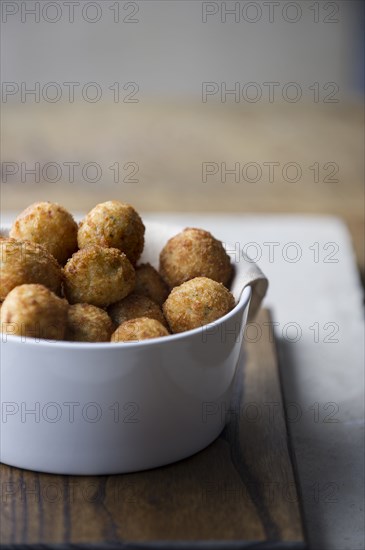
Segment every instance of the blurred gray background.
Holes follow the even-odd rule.
[[[364,58],[363,51],[364,3],[360,0],[314,1],[173,1],[136,0],[64,1],[2,0],[1,5],[2,149],[1,211],[18,211],[35,200],[55,200],[74,210],[86,211],[97,202],[111,197],[127,201],[143,211],[288,212],[332,214],[342,217],[351,230],[360,266],[365,266],[362,235],[364,228],[363,199],[363,119]],[[229,168],[257,162],[264,172],[260,181],[225,179],[220,171],[204,183],[202,171],[205,162]],[[288,163],[297,163],[303,175],[295,185],[285,180],[282,168]],[[100,168],[94,183],[81,170],[90,162]],[[267,162],[280,163],[273,183],[268,180]],[[78,164],[73,178],[68,171],[69,163]],[[42,170],[49,163],[56,163],[56,172]],[[38,166],[38,174],[30,173]]]
[[[363,12],[361,0],[276,2],[203,2],[191,0],[119,2],[102,0],[98,2],[50,2],[42,0],[37,14],[36,2],[29,0],[25,2],[2,2],[2,81],[52,82],[65,82],[69,81],[106,83],[135,81],[140,85],[141,97],[191,98],[199,100],[202,81],[255,82],[277,81],[281,83],[295,81],[307,86],[314,82],[337,82],[342,94],[351,96],[361,92]]]

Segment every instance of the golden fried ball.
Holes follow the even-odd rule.
[[[17,286],[24,284],[42,284],[57,294],[61,293],[62,272],[58,263],[54,257],[41,245],[25,241],[17,241],[13,239],[0,239],[0,300],[4,300],[8,293]]]
[[[62,266],[67,260],[77,249],[77,235],[78,227],[72,216],[68,211],[58,204],[49,202],[39,202],[33,204],[28,207],[18,216],[13,224],[9,234],[12,237],[19,240],[26,240],[43,245],[56,259]]]
[[[151,299],[159,305],[162,306],[169,293],[169,288],[156,269],[148,263],[139,265],[136,269],[136,279],[135,294],[146,296]]]
[[[71,304],[78,303],[88,303],[100,307],[105,307],[124,298],[133,291],[135,284],[135,272],[133,267],[125,254],[114,248],[106,248],[94,245],[82,249],[75,253],[68,261],[63,271],[64,275],[64,289],[65,295]]]
[[[42,338],[52,340],[62,340],[65,335],[67,319],[68,304],[66,300],[60,298],[43,285],[37,284],[24,284],[14,288],[7,296],[3,303],[1,310],[1,320],[2,332],[8,335],[17,335],[25,337],[29,337]]]
[[[116,325],[119,325],[128,320],[142,317],[146,317],[154,319],[167,326],[166,321],[160,308],[157,304],[145,296],[142,296],[134,294],[130,294],[129,296],[111,306],[108,310],[110,316]]]
[[[113,322],[107,313],[103,310],[90,304],[79,303],[69,306],[68,313],[67,326],[65,339],[70,341],[85,342],[105,342],[109,341],[114,329]]]
[[[145,227],[139,215],[132,206],[114,200],[96,205],[86,216],[80,224],[78,232],[78,244],[80,248],[95,244],[105,247],[109,247],[116,248],[125,253],[132,264],[135,265],[143,250]]]
[[[178,333],[199,327],[212,322],[226,314],[234,307],[235,303],[234,297],[224,285],[206,277],[197,277],[182,284],[172,290],[163,307],[164,313],[170,328],[173,333]]]
[[[142,318],[133,319],[126,321],[120,325],[112,335],[111,342],[133,341],[137,341],[167,336],[169,333],[165,327],[159,322],[157,320],[145,317],[140,317]]]
[[[160,273],[171,289],[172,288],[196,277],[207,277],[228,286],[232,272],[232,267],[230,262],[230,258],[226,252],[221,242],[216,239],[208,232],[204,230],[195,228],[186,228],[185,230],[169,240],[161,252],[160,257]]]

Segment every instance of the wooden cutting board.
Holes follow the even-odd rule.
[[[222,548],[299,549],[305,548],[298,495],[290,456],[275,344],[269,324],[270,316],[268,311],[263,310],[246,334],[247,363],[237,372],[236,391],[228,414],[230,421],[218,439],[206,449],[189,458],[168,466],[133,474],[94,477],[60,476],[37,473],[0,465],[1,489],[0,541],[4,548],[28,548],[32,545],[43,544],[42,548],[96,548],[151,549],[218,549]]]

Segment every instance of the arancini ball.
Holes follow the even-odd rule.
[[[164,247],[160,254],[160,273],[170,288],[180,285],[185,282],[196,277],[207,277],[228,286],[232,273],[232,268],[229,255],[226,252],[221,241],[217,240],[207,231],[195,228],[186,228],[185,230],[170,239]]]
[[[69,305],[66,300],[60,298],[43,285],[37,284],[23,284],[10,291],[3,303],[1,310],[1,324],[2,332],[8,335],[15,335],[53,340],[63,340],[65,335],[67,319],[67,313]]]
[[[0,300],[4,300],[9,292],[14,288],[20,285],[27,284],[40,284],[45,286],[55,293],[61,295],[62,272],[60,266],[54,257],[41,245],[27,241],[18,241],[12,238],[0,239]]]
[[[116,326],[117,326],[128,320],[143,317],[155,319],[167,327],[166,321],[160,308],[155,302],[145,296],[137,295],[133,293],[122,300],[110,306],[108,312]]]
[[[145,317],[142,317],[126,321],[119,326],[113,334],[111,338],[111,342],[119,342],[138,341],[166,336],[170,335],[165,327],[160,323],[157,320]]]
[[[107,248],[94,245],[82,249],[75,253],[68,261],[63,270],[64,278],[64,292],[66,297],[71,304],[80,303],[88,303],[100,307],[105,307],[124,298],[133,291],[135,284],[135,270],[125,254],[114,248]]]
[[[148,263],[137,266],[136,271],[136,279],[135,294],[146,296],[151,299],[159,305],[162,306],[169,293],[169,288],[155,268]]]
[[[78,303],[73,305],[69,306],[68,313],[66,334],[65,339],[69,341],[84,342],[105,342],[109,341],[114,329],[113,323],[110,317],[104,310],[90,304],[82,303]]]
[[[212,322],[223,316],[230,311],[234,307],[235,303],[234,297],[231,293],[224,285],[206,277],[198,277],[188,281],[173,289],[163,306],[164,315],[168,322],[170,328],[173,333],[178,333],[200,327]]]
[[[78,233],[78,245],[80,249],[90,245],[96,245],[107,247],[116,248],[125,253],[132,264],[135,265],[143,250],[145,227],[139,215],[133,207],[115,200],[97,204],[85,217],[80,223]]]
[[[18,215],[11,228],[9,236],[19,240],[26,240],[43,245],[56,259],[62,266],[67,260],[77,249],[77,235],[78,227],[71,214],[64,208],[58,204],[49,202],[39,202],[31,205]]]

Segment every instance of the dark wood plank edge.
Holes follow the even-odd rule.
[[[154,542],[128,543],[130,542],[110,543],[100,543],[90,544],[86,543],[74,544],[28,544],[30,545],[19,544],[1,545],[1,550],[306,550],[307,546],[302,542],[288,541],[284,542],[266,541],[263,542],[253,541],[164,541],[152,541]]]
[[[283,360],[282,354],[280,352],[279,343],[277,338],[274,338],[274,346],[278,363],[278,375],[280,387],[283,403],[287,445],[289,457],[292,467],[295,485],[298,495],[298,504],[300,515],[300,520],[303,534],[305,541],[308,541],[308,534],[305,522],[304,521],[304,507],[302,498],[302,494],[300,482],[298,465],[290,432],[289,421],[286,413],[287,407],[287,399],[284,391],[284,387],[283,383],[285,366]],[[271,310],[271,315],[273,318],[273,313]],[[305,544],[305,548],[307,548],[307,544]]]
[[[251,473],[249,468],[247,468],[239,441],[239,431],[241,427],[240,423],[233,420],[226,425],[219,437],[225,440],[229,444],[232,462],[236,469],[239,476],[244,484],[248,489],[251,500],[254,506],[264,528],[265,534],[268,540],[275,540],[280,538],[276,526],[271,517],[270,511],[264,503],[260,490],[253,490],[253,487],[257,487],[256,479]],[[236,370],[234,389],[231,399],[231,404],[237,410],[241,410],[241,404],[244,397],[245,372],[247,357],[247,351],[244,345],[238,361],[244,361],[243,368]],[[285,434],[286,439],[288,434]]]
[[[227,441],[230,446],[232,461],[236,467],[239,475],[246,486],[251,487],[250,496],[263,525],[264,525],[267,541],[263,542],[255,541],[247,541],[248,546],[238,546],[237,548],[252,549],[262,548],[273,549],[281,548],[285,549],[292,548],[308,548],[307,543],[308,539],[303,519],[304,517],[299,482],[297,463],[294,451],[290,437],[289,424],[286,412],[286,406],[287,400],[285,399],[282,375],[282,359],[279,354],[278,340],[275,336],[270,342],[276,359],[276,367],[280,393],[282,400],[282,407],[284,420],[283,433],[285,440],[289,460],[298,496],[299,521],[304,540],[278,541],[280,535],[276,530],[276,525],[272,522],[270,511],[267,507],[262,505],[263,501],[259,492],[252,490],[254,478],[250,478],[249,468],[245,468],[244,459],[241,455],[241,450],[237,442],[239,438],[237,431],[240,427],[233,422],[226,425],[219,437]],[[245,377],[245,369],[236,372],[235,388],[232,397],[232,402],[236,402],[237,407],[239,410],[241,401],[244,396],[242,390]],[[268,314],[270,321],[273,321],[273,312],[269,309],[262,309],[256,319],[256,321],[262,322],[266,319],[260,317],[264,313]],[[246,541],[229,541],[232,546],[225,545],[221,548],[236,548],[235,544],[237,542],[241,544]],[[239,362],[243,355],[247,361],[248,350],[243,346]],[[208,540],[203,542],[209,544]]]

